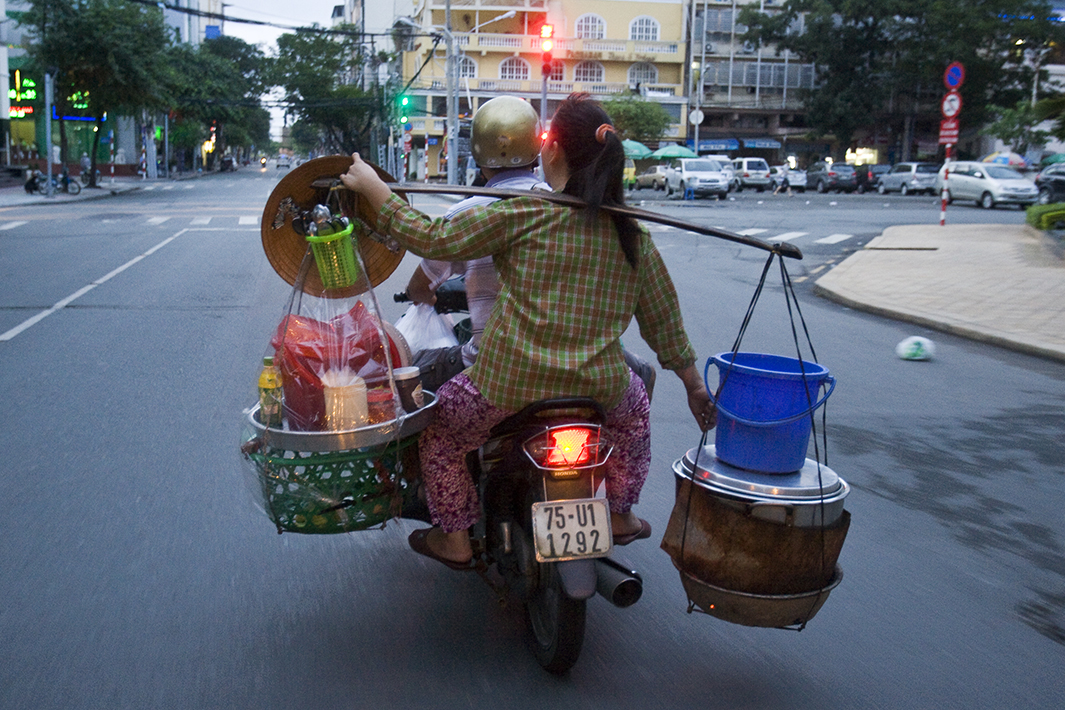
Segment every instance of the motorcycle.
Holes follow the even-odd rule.
[[[537,400],[496,426],[485,444],[467,457],[467,465],[481,499],[482,515],[470,531],[474,568],[504,602],[511,593],[523,604],[533,652],[543,669],[559,674],[568,671],[578,659],[583,645],[587,600],[598,593],[620,609],[636,604],[643,592],[640,574],[610,556],[614,550],[608,501],[596,495],[605,480],[604,468],[612,449],[601,440],[606,415],[601,405],[588,397]],[[436,310],[441,313],[466,313],[466,296],[461,279],[453,279],[437,290]],[[428,507],[416,496],[404,510],[401,517],[431,522]],[[465,319],[456,324],[457,335],[470,337],[459,330],[469,325]],[[393,296],[398,303],[410,300],[405,292]]]
[[[51,177],[51,194],[62,192],[73,195],[79,194],[81,190],[81,185],[69,175],[68,171],[64,169],[59,175]],[[27,193],[47,195],[49,182],[46,176],[39,170],[35,170],[28,179],[24,187]]]

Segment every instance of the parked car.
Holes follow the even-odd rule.
[[[721,154],[704,155],[702,157],[706,159],[715,160],[721,164],[723,170],[727,175],[729,179],[729,190],[735,190],[738,186],[732,161],[727,155]]]
[[[649,168],[642,173],[636,176],[634,189],[637,190],[647,188],[655,190],[665,190],[666,186],[666,177],[668,166],[662,165],[657,165]]]
[[[763,158],[737,158],[732,161],[732,165],[735,171],[736,190],[741,191],[745,188],[755,188],[760,192],[773,186],[769,171],[769,166]]]
[[[858,183],[857,192],[862,193],[876,189],[880,177],[891,170],[891,164],[869,164],[855,166],[856,176]]]
[[[703,158],[690,158],[688,159],[678,159],[667,172],[666,191],[670,195],[678,191],[682,196],[689,187],[696,197],[709,194],[715,195],[720,199],[726,199],[729,189],[729,179],[723,168],[722,164],[717,161]]]
[[[1023,206],[1034,204],[1039,199],[1039,191],[1034,182],[1011,168],[1005,166],[978,162],[950,162],[940,169],[936,179],[935,190],[939,193],[944,187],[944,172],[949,168],[946,184],[948,202],[961,199],[972,200],[985,209],[990,209],[999,204],[1015,204]]]
[[[1065,202],[1065,164],[1060,163],[1049,166],[1036,175],[1035,183],[1039,191],[1038,200],[1039,204],[1047,204],[1059,202]]]
[[[805,171],[790,168],[787,166],[770,166],[770,175],[774,185],[774,189],[780,186],[785,170],[791,189],[800,192],[805,192],[807,183],[807,176]]]
[[[904,162],[896,165],[887,173],[880,176],[877,188],[879,194],[897,191],[903,196],[913,193],[922,193],[935,194],[936,177],[940,167],[933,163]]]
[[[819,161],[807,168],[807,184],[814,187],[820,193],[825,193],[831,190],[842,192],[854,192],[858,187],[856,172],[851,165],[838,162]]]

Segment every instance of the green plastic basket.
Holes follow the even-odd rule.
[[[353,532],[384,524],[389,518],[398,517],[404,503],[414,492],[413,482],[418,474],[418,435],[381,445],[346,451],[311,453],[269,449],[248,454],[256,469],[266,511],[280,533],[327,534]]]
[[[311,245],[317,267],[323,286],[327,289],[340,289],[350,287],[358,281],[360,274],[353,247],[352,237],[354,222],[341,232],[319,236],[307,235],[306,239]]]

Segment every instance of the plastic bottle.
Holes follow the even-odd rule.
[[[282,428],[282,401],[283,397],[282,390],[282,378],[279,368],[275,365],[273,356],[265,356],[263,360],[264,366],[258,381],[260,407],[259,414],[259,422],[267,427],[276,428]]]

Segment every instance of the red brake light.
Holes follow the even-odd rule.
[[[524,450],[536,466],[543,469],[561,470],[585,468],[597,466],[605,462],[610,454],[611,448],[600,443],[600,427],[593,425],[563,425],[542,432],[525,443]]]
[[[586,446],[591,432],[583,428],[568,428],[552,431],[550,435],[553,446],[550,450],[545,462],[545,466],[565,466],[570,467],[587,462],[591,458]]]

